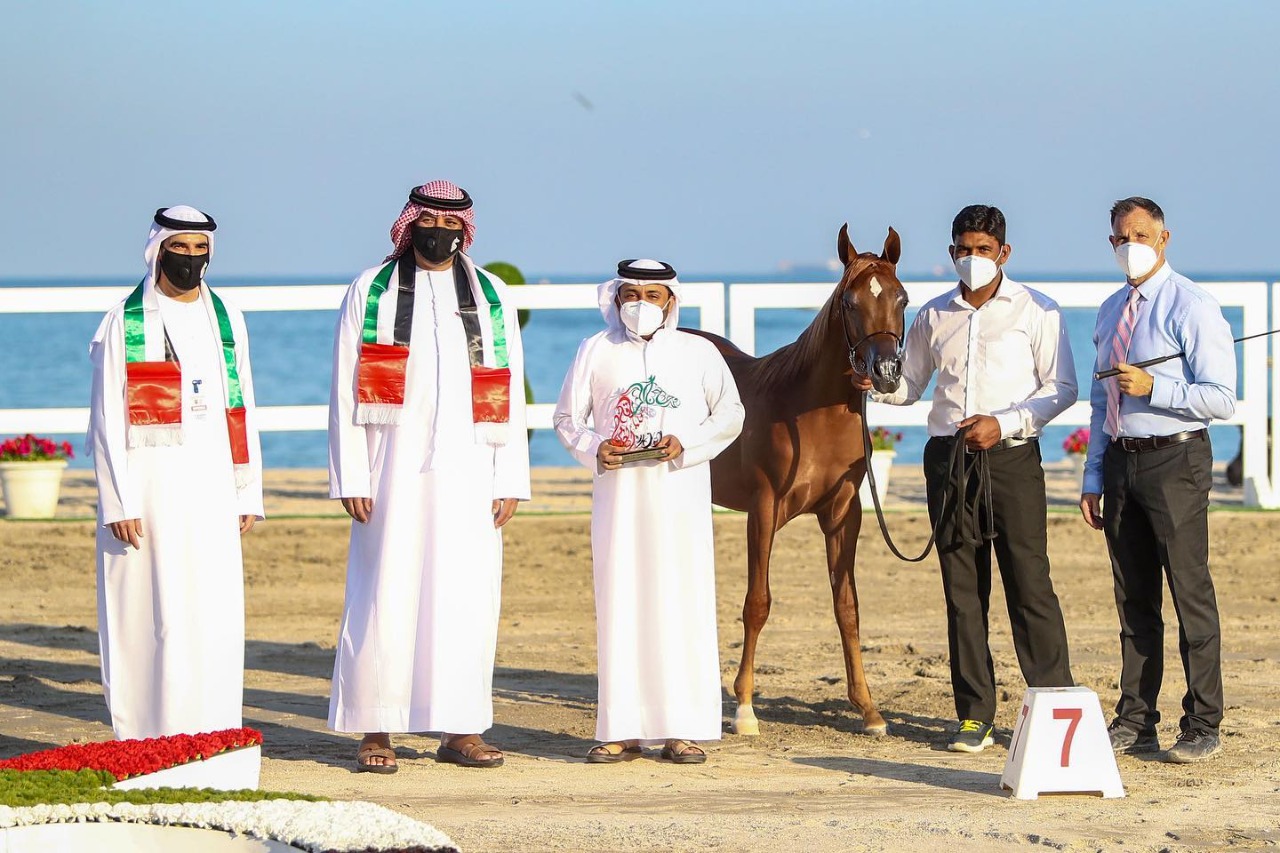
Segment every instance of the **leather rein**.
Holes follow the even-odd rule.
[[[948,499],[959,539],[974,548],[985,540],[995,539],[994,522],[990,509],[992,505],[990,471],[986,450],[970,452],[964,447],[969,427],[959,428],[953,440],[948,467],[948,476],[936,522],[932,524],[929,539],[920,554],[914,557],[906,556],[897,546],[888,530],[872,465],[872,440],[866,412],[866,392],[860,392],[859,397],[867,477],[879,528],[889,550],[901,560],[914,563],[923,561],[934,547],[943,524],[947,521]],[[889,336],[894,340],[896,353],[901,358],[904,346],[903,337],[889,330],[876,331],[865,335],[854,344],[849,333],[845,312],[845,303],[843,297],[840,301],[840,320],[848,350],[847,355],[851,368],[858,374],[865,377],[870,375],[870,366],[865,358],[858,355],[857,348],[875,336]],[[966,501],[970,475],[978,476],[978,489],[973,502]],[[985,525],[981,521],[981,510],[984,505],[988,509]],[[966,464],[965,456],[973,456],[973,464]]]

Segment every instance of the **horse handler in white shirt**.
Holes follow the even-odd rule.
[[[1003,271],[1010,254],[1004,215],[995,207],[971,204],[954,218],[950,254],[961,280],[957,287],[923,305],[906,336],[901,387],[892,395],[871,394],[875,401],[898,405],[914,404],[937,372],[923,463],[931,521],[939,526],[937,543],[947,610],[951,675],[958,725],[948,747],[953,751],[976,753],[993,743],[996,706],[994,667],[987,638],[993,552],[1000,569],[1019,665],[1029,686],[1072,686],[1064,619],[1051,581],[1047,547],[1045,483],[1038,437],[1044,427],[1076,401],[1078,391],[1069,342],[1059,307],[1051,299],[1010,279]],[[871,392],[869,379],[860,384]]]

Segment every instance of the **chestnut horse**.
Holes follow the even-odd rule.
[[[862,419],[862,393],[851,386],[852,370],[870,376],[876,391],[893,392],[900,382],[900,360],[907,295],[895,272],[900,253],[900,236],[890,227],[881,255],[857,252],[849,241],[846,224],[838,234],[838,252],[845,269],[841,281],[813,321],[795,342],[759,359],[746,354],[725,339],[708,334],[724,356],[737,383],[746,410],[745,425],[740,437],[712,463],[712,490],[714,503],[748,513],[748,587],[743,610],[744,636],[740,666],[734,685],[738,705],[733,729],[740,734],[757,735],[759,725],[752,708],[756,644],[770,611],[769,569],[771,548],[777,531],[800,514],[814,513],[824,534],[835,615],[841,633],[850,701],[861,713],[866,734],[884,735],[888,728],[870,695],[861,658],[854,560],[862,513],[857,489],[866,469]]]

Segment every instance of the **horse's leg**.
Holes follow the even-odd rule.
[[[737,705],[734,723],[734,732],[743,735],[759,735],[759,725],[752,706],[754,683],[754,661],[757,642],[769,614],[771,601],[768,577],[770,556],[773,539],[776,532],[774,527],[776,514],[769,500],[770,511],[757,506],[749,511],[747,532],[748,558],[748,585],[743,608],[743,644],[739,670],[734,683],[734,689]]]
[[[887,724],[872,699],[864,672],[860,642],[859,612],[854,572],[857,541],[861,520],[857,506],[853,500],[837,500],[836,505],[817,515],[826,538],[828,564],[835,616],[839,627],[844,654],[849,700],[859,711],[864,721],[864,733],[879,737],[887,734]]]

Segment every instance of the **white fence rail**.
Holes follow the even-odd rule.
[[[106,287],[0,288],[0,313],[104,313],[130,293],[133,286]],[[237,308],[247,312],[327,310],[337,311],[348,285],[241,286],[230,290]],[[17,432],[83,433],[88,425],[88,408],[36,408],[32,409],[0,409],[0,434]],[[597,308],[596,285],[544,285],[512,287],[512,302],[516,308],[538,310]],[[264,406],[257,409],[259,428],[263,431],[321,431],[327,428],[327,405],[300,405],[296,406]],[[725,286],[722,282],[682,283],[682,306],[699,308],[701,330],[723,335],[725,331]],[[530,428],[551,428],[554,404],[531,404],[527,418]]]
[[[1241,343],[1242,385],[1234,416],[1224,423],[1241,425],[1246,505],[1280,508],[1280,495],[1275,494],[1271,484],[1280,482],[1280,455],[1267,462],[1268,435],[1280,424],[1280,418],[1268,419],[1269,410],[1280,405],[1280,376],[1270,370],[1267,337]],[[831,284],[735,284],[730,286],[730,338],[747,353],[754,353],[756,310],[763,309],[820,307],[831,293]],[[1215,282],[1210,287],[1222,306],[1242,308],[1242,336],[1257,334],[1268,330],[1268,285],[1264,282]],[[1084,283],[1058,282],[1032,284],[1064,308],[1096,308],[1117,289],[1118,283]],[[873,403],[868,406],[868,419],[875,424],[890,426],[924,426],[929,405],[921,403],[905,408]],[[1087,426],[1089,422],[1088,382],[1082,382],[1081,399],[1053,422],[1057,425]],[[918,306],[950,289],[954,284],[910,282],[905,284],[912,304]],[[1273,313],[1271,328],[1280,328],[1280,281],[1271,285]],[[1271,399],[1276,402],[1268,406],[1268,385],[1273,385]]]
[[[1234,417],[1226,423],[1242,426],[1246,504],[1273,508],[1280,504],[1271,484],[1280,482],[1280,453],[1268,462],[1268,440],[1274,424],[1280,425],[1274,409],[1280,407],[1280,373],[1270,371],[1269,338],[1260,338],[1241,345],[1242,389]],[[833,284],[730,284],[729,289],[729,337],[746,352],[754,352],[756,314],[759,310],[820,307],[832,291]],[[0,288],[0,313],[103,313],[125,296],[131,287]],[[246,311],[337,310],[347,286],[343,285],[305,285],[235,287],[235,305]],[[1244,336],[1280,326],[1280,282],[1230,282],[1211,285],[1222,306],[1242,308]],[[26,432],[79,433],[87,428],[88,408],[40,408],[32,409],[0,409],[0,433]],[[596,285],[543,284],[511,288],[512,300],[516,308],[542,310],[595,308]],[[683,284],[682,305],[700,308],[700,329],[724,335],[726,312],[725,285],[717,282]],[[327,409],[322,405],[260,407],[258,420],[263,431],[309,431],[326,429]],[[1115,284],[1054,282],[1033,285],[1064,307],[1096,308],[1116,288]],[[923,426],[927,420],[927,402],[908,407],[895,407],[871,404],[869,415],[875,423],[887,426]],[[918,305],[948,290],[951,284],[913,282],[906,284],[913,305]],[[1054,423],[1065,425],[1087,425],[1090,416],[1086,400],[1077,403]],[[552,404],[531,405],[528,422],[532,428],[551,428]],[[1268,405],[1268,391],[1275,403]]]

